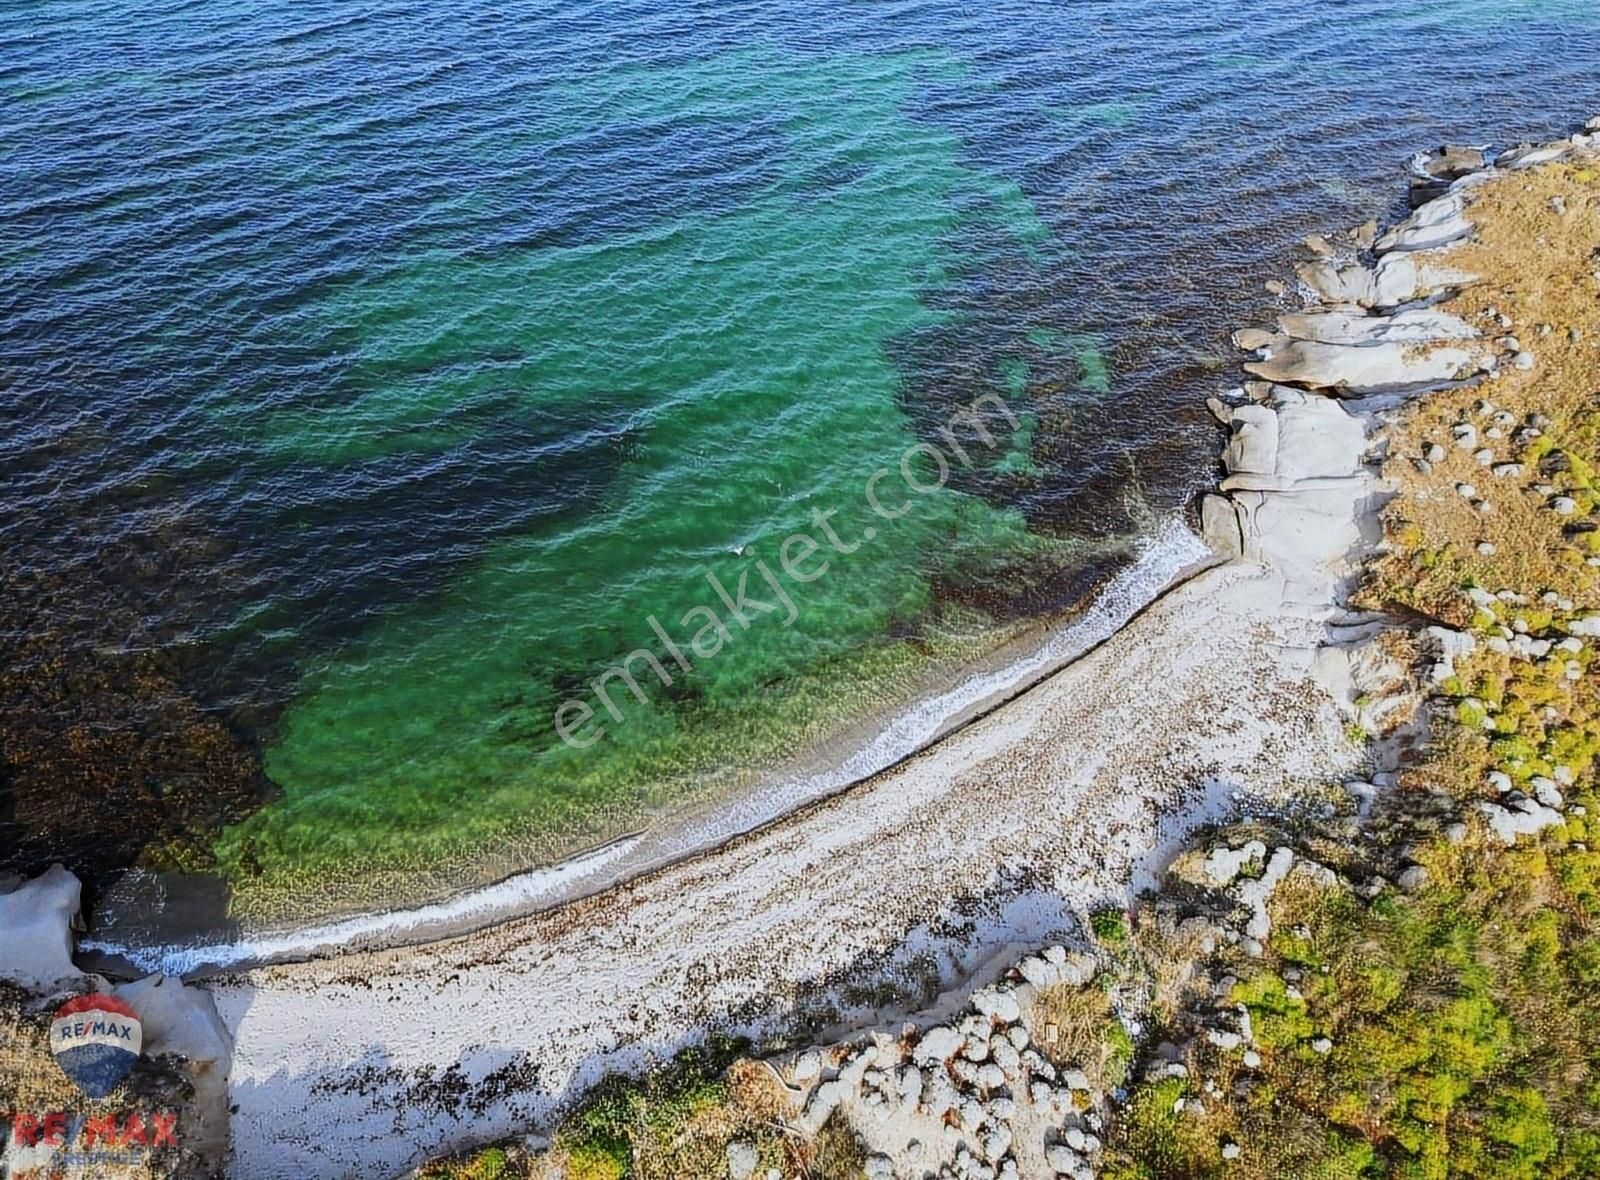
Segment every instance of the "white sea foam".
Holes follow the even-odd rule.
[[[545,900],[566,895],[626,855],[639,841],[637,836],[615,842],[551,866],[518,874],[491,885],[477,888],[438,902],[406,910],[366,913],[285,932],[264,934],[226,943],[132,947],[92,940],[80,942],[81,948],[121,956],[143,969],[177,975],[207,968],[228,968],[243,964],[303,958],[330,951],[397,941],[416,941],[430,932],[444,934],[485,925],[500,917],[536,908]]]
[[[1005,698],[1110,637],[1189,568],[1211,555],[1209,549],[1179,520],[1172,518],[1140,541],[1137,558],[1104,585],[1084,612],[1029,653],[999,669],[967,675],[947,691],[922,700],[887,721],[872,739],[827,772],[760,787],[704,815],[615,842],[550,867],[537,869],[421,907],[359,915],[289,931],[253,935],[228,943],[142,947],[87,940],[81,946],[120,956],[143,969],[174,974],[304,958],[341,950],[420,941],[479,928],[597,890],[624,878],[719,844],[878,772],[929,744],[955,719],[974,707]]]

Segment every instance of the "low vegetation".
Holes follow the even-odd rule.
[[[1600,609],[1600,534],[1591,518],[1600,450],[1600,274],[1600,183],[1593,171],[1558,165],[1484,191],[1479,242],[1462,249],[1458,262],[1486,280],[1459,296],[1453,309],[1494,337],[1516,333],[1539,357],[1537,369],[1420,402],[1391,428],[1389,474],[1403,489],[1388,511],[1389,555],[1371,570],[1365,606],[1412,611],[1475,636],[1474,650],[1437,683],[1436,731],[1374,829],[1383,844],[1369,859],[1398,857],[1422,867],[1412,892],[1387,886],[1366,897],[1346,880],[1328,889],[1278,892],[1273,934],[1261,958],[1234,955],[1225,1002],[1247,1011],[1254,1036],[1252,1064],[1197,1037],[1180,1075],[1143,1082],[1130,1097],[1106,1174],[1124,1180],[1188,1177],[1572,1178],[1600,1175],[1600,856],[1590,849],[1600,722],[1581,620]],[[1564,823],[1507,847],[1477,817],[1479,802],[1543,787],[1563,794]],[[1440,810],[1467,818],[1440,831]]]

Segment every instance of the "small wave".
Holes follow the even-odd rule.
[[[199,945],[126,946],[109,942],[84,939],[79,948],[119,957],[144,970],[174,975],[308,958],[329,952],[396,943],[416,942],[490,924],[495,919],[526,911],[568,895],[591,877],[625,856],[639,841],[636,837],[619,840],[549,867],[521,873],[494,884],[464,892],[452,898],[413,909],[367,913],[291,931],[251,936],[234,942]]]

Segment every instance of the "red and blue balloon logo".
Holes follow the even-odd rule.
[[[89,1097],[97,1099],[108,1095],[137,1063],[142,1048],[142,1027],[138,1017],[126,1003],[110,995],[90,994],[67,1001],[57,1010],[51,1026],[50,1043],[53,1056],[67,1076]]]

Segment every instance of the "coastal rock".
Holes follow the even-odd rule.
[[[1570,142],[1557,141],[1553,143],[1541,145],[1519,145],[1503,152],[1495,159],[1496,167],[1511,170],[1523,170],[1564,158],[1571,150]]]
[[[80,909],[81,887],[77,877],[58,864],[0,897],[0,978],[32,992],[47,993],[80,983],[85,977],[72,961],[74,942],[72,924]]]
[[[1230,437],[1223,454],[1224,464],[1229,472],[1240,473],[1272,474],[1276,472],[1278,444],[1278,415],[1268,406],[1251,404],[1234,408],[1230,416]]]
[[[1202,497],[1200,508],[1200,530],[1202,538],[1211,549],[1225,557],[1237,559],[1245,557],[1246,547],[1243,531],[1243,518],[1231,497],[1215,494],[1207,494]]]
[[[1412,158],[1412,169],[1414,174],[1428,179],[1449,182],[1482,170],[1488,166],[1488,158],[1484,148],[1448,144],[1428,152],[1419,153]]]
[[[1300,264],[1296,269],[1296,276],[1325,304],[1371,306],[1374,295],[1373,271],[1356,263],[1341,267],[1325,260]]]
[[[1310,488],[1272,492],[1241,490],[1221,499],[1222,509],[1209,508],[1212,520],[1206,532],[1207,539],[1226,534],[1225,513],[1232,512],[1238,528],[1237,556],[1285,570],[1314,572],[1325,568],[1346,555],[1364,539],[1354,509],[1358,496],[1350,490],[1336,488]],[[1203,520],[1208,509],[1203,504]]]
[[[1480,333],[1464,320],[1450,314],[1429,309],[1409,309],[1386,316],[1365,316],[1339,311],[1297,313],[1281,316],[1278,322],[1279,332],[1284,337],[1332,344],[1361,345],[1376,343],[1421,343],[1479,338]]]
[[[1457,288],[1474,284],[1480,279],[1478,275],[1445,264],[1428,252],[1396,252],[1382,256],[1373,272],[1372,307],[1390,308],[1412,300],[1425,298]]]
[[[1420,206],[1408,217],[1377,239],[1375,249],[1381,252],[1400,250],[1409,251],[1440,247],[1461,239],[1472,232],[1472,224],[1464,217],[1464,199],[1461,193],[1453,192]]]
[[[1270,359],[1248,363],[1245,370],[1270,381],[1363,394],[1406,390],[1441,385],[1485,370],[1489,355],[1454,345],[1444,345],[1425,350],[1414,345],[1391,343],[1356,346],[1328,344],[1300,339],[1273,353]]]
[[[746,1180],[753,1175],[759,1164],[759,1155],[755,1145],[745,1140],[735,1140],[729,1143],[725,1153],[730,1180]]]
[[[1282,479],[1294,481],[1345,476],[1359,471],[1366,444],[1366,427],[1335,400],[1285,388],[1277,392],[1277,425],[1276,474]]]

